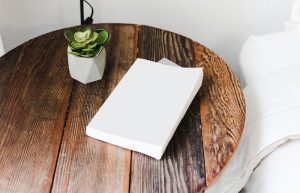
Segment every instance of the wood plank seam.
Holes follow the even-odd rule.
[[[136,51],[135,51],[137,39],[136,34],[136,25],[124,25],[120,24],[112,25],[107,24],[100,27],[105,28],[111,32],[113,38],[107,46],[107,64],[103,81],[93,83],[86,85],[77,84],[77,87],[73,91],[75,96],[71,103],[65,128],[56,172],[52,189],[52,193],[59,192],[94,192],[100,188],[101,192],[118,192],[127,193],[129,189],[129,181],[131,162],[131,151],[89,138],[85,134],[85,127],[91,118],[97,111],[101,105],[122,77],[130,67],[136,58]],[[80,167],[84,165],[84,169]],[[100,181],[95,181],[96,178]],[[92,26],[96,28],[99,26]]]
[[[59,143],[61,139],[64,122],[64,117],[67,110],[68,101],[71,95],[71,90],[72,82],[67,79],[65,65],[62,71],[60,65],[62,61],[62,47],[56,45],[60,42],[60,38],[54,38],[60,33],[54,32],[53,33],[40,36],[38,39],[34,39],[27,42],[8,53],[4,57],[0,62],[0,72],[7,75],[0,77],[0,89],[2,90],[0,98],[9,100],[0,100],[0,106],[4,105],[7,109],[2,109],[0,117],[1,121],[0,140],[2,144],[0,157],[4,155],[0,160],[1,175],[0,176],[0,192],[33,192],[49,192],[54,174],[56,160],[59,150]],[[41,42],[47,45],[47,49]]]
[[[69,97],[67,109],[64,117],[64,121],[63,126],[62,133],[59,145],[59,149],[58,149],[56,157],[55,164],[54,169],[55,167],[53,174],[51,184],[49,191],[49,193],[51,193],[53,186],[55,176],[57,171],[57,167],[60,153],[62,145],[62,142],[64,138],[64,133],[66,125],[69,112],[71,104],[72,104],[72,102],[74,95],[74,90],[76,89],[74,89],[76,85],[75,81],[73,79],[72,85],[72,89],[70,97]]]

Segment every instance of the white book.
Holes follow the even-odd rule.
[[[201,86],[203,77],[203,73],[202,68],[181,68],[150,61],[138,58],[119,83],[104,103],[86,128],[86,134],[91,137],[119,146],[146,154],[157,159],[161,158],[166,148],[176,129]]]

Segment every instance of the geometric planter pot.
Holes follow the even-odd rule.
[[[69,71],[72,78],[84,84],[85,84],[96,81],[102,79],[105,67],[106,61],[106,52],[104,47],[101,52],[98,56],[90,58],[79,57],[71,54],[67,54],[68,56],[68,61]],[[72,50],[68,46],[68,52]]]

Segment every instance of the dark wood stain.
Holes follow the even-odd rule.
[[[128,192],[130,167],[131,151],[118,147],[90,138],[85,135],[85,128],[86,126],[127,71],[134,61],[136,57],[137,27],[133,25],[106,25],[98,27],[103,27],[111,32],[112,37],[111,41],[107,47],[107,62],[103,80],[85,85],[76,81],[72,95],[72,100],[70,104],[70,110],[68,115],[55,176],[52,192],[87,192]]]
[[[200,106],[202,125],[203,146],[204,150],[206,176],[207,184],[208,186],[214,182],[222,171],[232,156],[238,144],[244,127],[245,115],[245,103],[243,94],[239,82],[223,60],[210,50],[200,44],[195,42],[194,44],[195,50],[195,59],[198,66],[204,67],[204,78],[202,87],[200,90]]]
[[[66,49],[66,42],[63,36],[64,29],[51,32],[33,39],[12,50],[0,58],[0,192],[77,192],[130,193],[176,192],[180,193],[189,192],[203,192],[204,188],[214,182],[227,163],[239,142],[244,125],[245,113],[245,105],[239,82],[223,60],[207,48],[187,38],[167,31],[145,26],[121,24],[92,25],[93,28],[104,28],[111,32],[112,36],[111,40],[107,47],[107,61],[103,79],[87,85],[75,81],[69,76]],[[192,103],[169,144],[162,160],[158,161],[145,155],[118,147],[85,136],[85,127],[127,71],[137,57],[158,61],[165,57],[184,67],[204,67],[204,79],[202,87]]]
[[[203,152],[202,143],[199,104],[199,96],[197,95],[180,124],[177,130],[169,144],[162,159],[158,161],[142,154],[133,152],[132,159],[131,187],[130,192],[135,193],[146,192],[176,192],[180,193],[189,192],[194,192],[202,190],[205,185],[205,173]],[[144,58],[157,61],[164,57],[169,59],[184,67],[195,67],[195,60],[193,42],[185,37],[166,31],[145,26],[141,26],[139,34],[139,48],[138,57]]]
[[[53,178],[55,169],[55,165],[59,149],[59,143],[62,135],[66,112],[71,92],[73,80],[69,77],[65,52],[66,45],[63,40],[62,33],[58,31],[41,36],[28,42],[16,48],[2,57],[0,61],[0,150],[0,192],[49,192]]]

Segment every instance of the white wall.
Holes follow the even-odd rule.
[[[95,13],[94,18],[96,23],[103,22],[117,22],[136,23],[159,27],[182,34],[202,43],[213,50],[225,59],[236,72],[239,72],[238,65],[238,54],[242,44],[250,34],[256,34],[258,35],[278,31],[283,29],[283,22],[289,19],[292,0],[89,0],[95,6]],[[28,0],[24,1],[10,0],[0,0],[0,32],[3,37],[4,47],[6,51],[11,49],[23,42],[40,34],[60,28],[79,24],[79,0]]]
[[[44,33],[70,25],[78,25],[79,15],[78,17],[79,2],[72,0],[28,0],[24,1],[10,0],[0,0],[0,33],[2,34],[4,46],[5,50],[7,51],[28,40]]]

